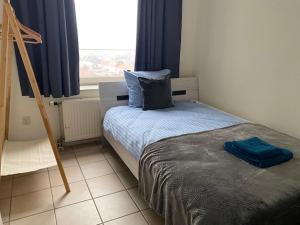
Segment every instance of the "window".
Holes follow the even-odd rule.
[[[123,76],[123,70],[133,70],[134,66],[136,41],[137,17],[137,0],[75,0],[77,17],[80,55],[80,79],[82,84],[90,84],[99,82],[101,80],[121,79]]]

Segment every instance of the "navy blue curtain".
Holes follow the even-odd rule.
[[[41,93],[46,97],[52,96],[58,98],[63,96],[67,97],[79,94],[80,87],[79,80],[79,53],[77,29],[75,6],[74,0],[11,0],[12,4],[15,10],[17,18],[25,25],[33,29],[41,34],[43,42],[41,45],[26,44],[27,48],[36,77]],[[34,96],[28,80],[26,74],[19,52],[16,47],[16,54],[22,95],[27,96]]]
[[[170,69],[173,77],[178,77],[179,75],[180,54],[181,42],[182,10],[182,0],[139,0],[138,11],[137,43],[135,69],[137,71],[153,71],[163,69]]]

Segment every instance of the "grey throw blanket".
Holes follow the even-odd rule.
[[[202,133],[186,135],[167,139],[154,143],[146,147],[140,161],[140,191],[153,209],[159,214],[164,217],[167,225],[300,225],[300,141],[296,139],[259,125],[249,124],[242,124],[236,126]],[[286,163],[266,169],[259,169],[237,158],[223,150],[223,145],[226,141],[243,139],[257,136],[272,144],[293,150],[294,159]]]

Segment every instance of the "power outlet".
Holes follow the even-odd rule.
[[[30,125],[31,123],[31,117],[29,116],[23,116],[22,119],[22,124],[25,125]]]

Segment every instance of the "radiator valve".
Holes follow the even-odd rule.
[[[49,104],[49,106],[53,107],[54,106],[58,106],[62,104],[62,102],[56,101],[50,101]]]

